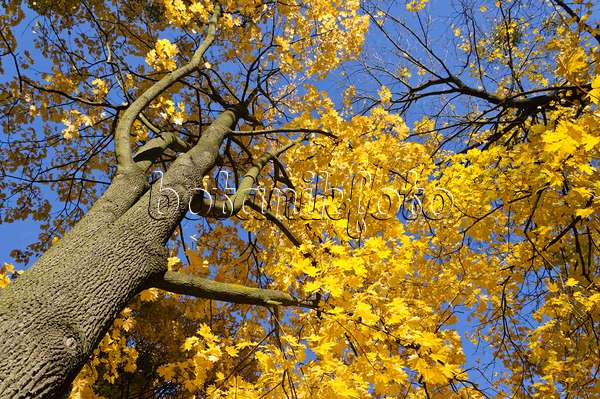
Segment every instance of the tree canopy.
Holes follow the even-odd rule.
[[[597,237],[600,233],[600,31],[597,6],[591,1],[534,0],[286,1],[239,0],[51,1],[4,0],[0,24],[0,80],[1,144],[0,221],[7,224],[31,218],[39,223],[40,233],[27,248],[16,248],[0,271],[0,295],[28,277],[26,267],[42,254],[66,257],[84,243],[92,254],[94,241],[76,239],[89,231],[77,223],[120,174],[140,173],[152,189],[127,183],[114,190],[157,194],[151,209],[140,208],[158,220],[174,205],[184,210],[164,241],[168,254],[160,279],[149,279],[120,312],[72,383],[70,398],[475,398],[500,397],[535,398],[600,397],[600,273]],[[209,152],[212,144],[216,154],[198,186],[186,171],[198,165],[188,159]],[[213,144],[216,126],[226,129]],[[184,171],[176,180],[168,171]]]

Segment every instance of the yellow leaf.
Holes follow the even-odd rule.
[[[578,216],[582,218],[586,218],[594,214],[594,209],[590,207],[591,208],[587,208],[579,209],[576,211],[576,216]]]
[[[304,291],[307,293],[311,293],[318,290],[321,286],[321,283],[318,281],[309,281],[305,283],[304,287]]]
[[[407,10],[412,12],[416,12],[423,9],[425,7],[429,0],[412,0],[406,4],[406,8]]]
[[[215,342],[219,340],[218,337],[213,334],[210,327],[205,323],[202,323],[200,328],[197,333],[205,339],[206,341],[211,342]]]
[[[169,271],[173,270],[175,266],[179,265],[181,262],[179,258],[175,256],[173,257],[169,257],[167,260],[167,266]]]
[[[415,337],[415,341],[421,346],[425,348],[433,349],[440,348],[444,345],[444,341],[435,334],[430,332],[425,331],[419,333],[417,337]]]
[[[14,265],[10,263],[4,263],[3,268],[6,271],[12,273],[14,272]]]
[[[128,317],[123,320],[121,325],[124,331],[130,331],[134,326],[134,321],[132,318]]]
[[[186,252],[187,257],[189,258],[190,264],[195,273],[206,274],[209,272],[209,262],[201,256],[198,252],[188,249]]]
[[[587,134],[583,134],[581,139],[581,143],[584,144],[584,147],[586,151],[591,151],[599,142],[600,144],[600,137]]]
[[[565,282],[565,285],[568,287],[574,287],[578,285],[579,284],[577,280],[571,277]]]
[[[229,356],[233,357],[237,357],[239,352],[235,347],[231,346],[227,346],[226,345],[225,350]]]
[[[380,318],[375,314],[373,312],[371,305],[367,303],[362,302],[358,302],[355,308],[354,313],[354,317],[360,317],[361,321],[366,324],[371,325],[375,324]]]
[[[381,103],[385,105],[390,103],[392,96],[392,94],[390,90],[385,86],[381,86],[381,87],[378,93]]]
[[[311,277],[315,277],[318,274],[319,270],[316,266],[313,265],[313,260],[308,258],[303,258],[305,259],[301,259],[298,263],[297,266],[302,272]]]
[[[152,288],[145,290],[140,293],[140,300],[143,301],[150,302],[154,301],[158,299],[158,290],[153,288]]]
[[[588,97],[589,95],[591,101],[595,104],[600,104],[600,75],[596,75],[592,82],[592,90],[588,93]]]
[[[184,351],[189,351],[198,343],[199,339],[199,338],[194,336],[192,337],[187,337],[182,347]]]

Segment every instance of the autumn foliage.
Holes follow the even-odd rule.
[[[71,398],[166,397],[239,398],[527,398],[600,397],[599,371],[600,347],[600,273],[597,238],[600,234],[600,34],[597,4],[584,1],[333,1],[185,0],[8,2],[0,19],[0,105],[2,114],[0,222],[39,221],[40,233],[29,247],[14,249],[12,261],[0,268],[0,288],[9,285],[38,255],[55,245],[104,190],[118,169],[112,143],[115,119],[154,83],[187,62],[202,41],[211,17],[220,10],[216,38],[195,71],[166,89],[136,118],[129,135],[130,147],[142,155],[149,141],[168,132],[176,143],[148,163],[147,178],[152,182],[195,142],[221,111],[241,103],[247,108],[221,146],[219,159],[200,189],[225,202],[263,157],[242,210],[218,216],[194,206],[167,243],[169,270],[218,281],[281,291],[296,299],[298,306],[239,304],[179,294],[153,288],[141,292],[121,313],[73,383]],[[20,38],[24,26],[34,30],[31,49]]]

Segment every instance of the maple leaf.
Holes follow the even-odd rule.
[[[354,316],[359,318],[363,323],[371,325],[376,323],[380,319],[373,311],[372,306],[367,303],[362,302],[358,302],[355,308],[354,312]]]

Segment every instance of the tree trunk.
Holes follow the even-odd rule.
[[[83,366],[118,314],[138,292],[157,276],[165,272],[167,255],[165,244],[187,210],[195,188],[201,187],[203,177],[213,166],[223,139],[237,121],[236,111],[228,110],[220,115],[204,133],[196,146],[176,160],[160,181],[147,188],[144,175],[136,171],[122,171],[115,178],[106,192],[83,219],[56,246],[52,248],[18,279],[0,292],[0,397],[5,398],[55,398],[67,394],[72,381]]]

